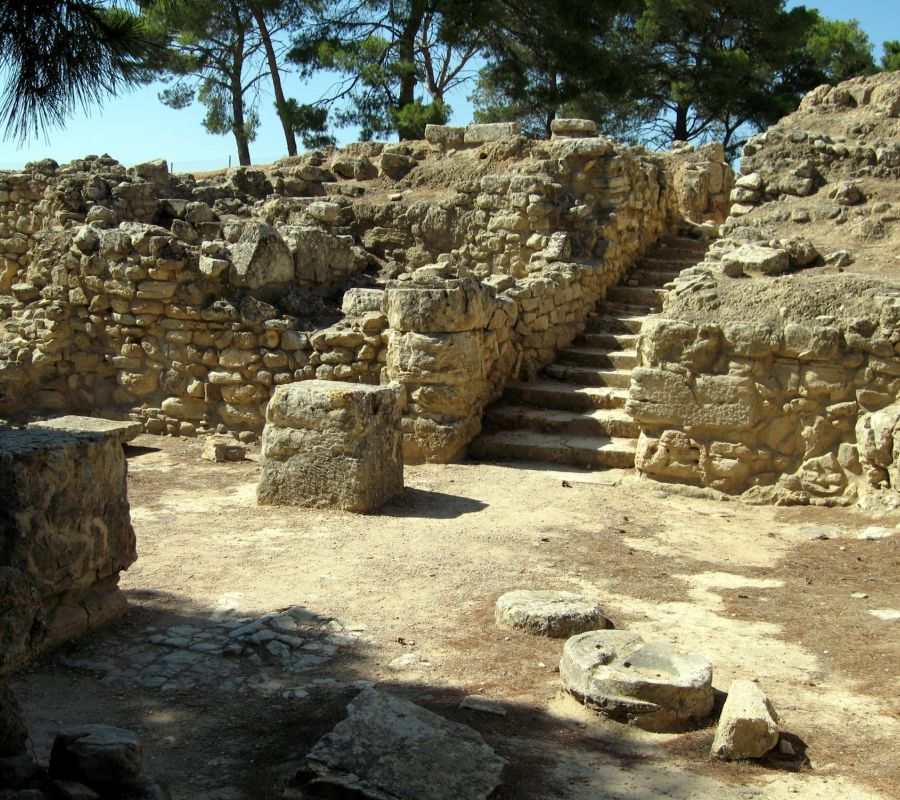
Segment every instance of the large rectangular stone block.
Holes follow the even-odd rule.
[[[282,504],[365,512],[373,510],[400,493],[403,487],[401,408],[394,388],[332,381],[314,380],[278,386],[268,404],[262,442],[263,470],[256,495],[260,504]]]
[[[0,431],[0,567],[13,567],[26,575],[40,597],[49,633],[44,644],[50,647],[124,613],[125,602],[117,587],[119,573],[136,560],[136,544],[127,497],[125,456],[121,444],[122,431],[92,432],[31,428]]]

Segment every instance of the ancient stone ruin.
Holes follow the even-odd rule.
[[[118,578],[138,557],[127,492],[126,442],[141,433],[196,439],[195,464],[252,477],[257,513],[288,505],[291,513],[414,512],[428,521],[435,577],[458,540],[442,541],[441,523],[480,508],[479,501],[426,488],[403,492],[404,466],[510,460],[612,471],[664,498],[670,493],[759,504],[850,505],[883,510],[900,506],[900,290],[897,279],[900,75],[885,73],[814,91],[796,113],[748,142],[736,177],[715,144],[651,153],[600,137],[590,120],[556,119],[551,141],[530,141],[515,124],[429,127],[423,142],[367,143],[204,176],[171,174],[163,160],[126,167],[104,154],[60,165],[48,159],[0,176],[0,670],[9,674],[38,655],[120,617],[126,609]],[[363,626],[309,610],[295,600],[237,616],[227,594],[205,623],[147,626],[140,644],[68,664],[158,692],[278,693],[288,703],[335,684],[355,691],[343,718],[309,744],[283,796],[488,797],[501,783],[507,760],[453,714],[488,714],[501,726],[509,708],[463,685],[446,718],[361,678],[300,680],[303,673],[341,660],[342,649],[376,643]],[[713,659],[674,638],[640,632],[653,602],[677,617],[682,599],[633,602],[626,629],[615,626],[573,562],[571,581],[540,587],[535,578],[556,564],[537,556],[471,614],[482,630],[493,608],[497,636],[527,655],[528,669],[553,670],[553,689],[582,713],[654,733],[708,728],[714,713]],[[94,724],[65,729],[43,768],[28,751],[25,718],[5,682],[0,680],[0,786],[41,798],[167,797],[166,790],[142,774],[141,745],[133,732]],[[785,744],[774,709],[759,685],[737,678],[703,752],[724,759],[761,759]],[[413,651],[414,639],[392,632],[392,644],[411,649],[385,662],[390,672],[433,666]],[[614,543],[632,556],[643,532],[621,528]],[[274,538],[300,535],[287,524],[253,532]],[[859,540],[889,539],[893,529],[871,526]],[[884,607],[869,613],[887,622],[898,612]],[[684,589],[694,600],[706,590],[702,581]],[[593,508],[590,525],[600,528],[604,509]]]

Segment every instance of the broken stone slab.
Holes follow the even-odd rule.
[[[565,591],[551,590],[516,590],[503,595],[497,600],[495,608],[495,621],[498,626],[519,629],[531,634],[556,638],[565,638],[580,633],[608,627],[608,622],[598,604],[580,595]]]
[[[52,419],[33,422],[26,427],[77,433],[96,433],[108,436],[123,444],[133,439],[143,431],[142,422],[129,420],[124,421],[77,415],[66,415]]]
[[[711,748],[711,756],[728,760],[753,758],[758,760],[778,744],[778,717],[769,700],[757,684],[749,680],[734,680],[730,686]]]
[[[267,407],[267,422],[262,439],[263,471],[256,491],[259,504],[283,504],[322,508],[335,508],[362,513],[374,510],[400,493],[403,487],[401,413],[396,390],[389,386],[374,386],[333,381],[311,380],[277,387]]]
[[[571,638],[566,642],[560,666],[560,676],[565,688],[583,702],[609,718],[655,732],[673,732],[687,729],[697,724],[709,714],[713,706],[712,667],[705,658],[661,641],[647,643],[636,633],[618,630],[604,630],[584,633]]]
[[[722,265],[729,275],[739,267],[745,274],[768,275],[774,275],[782,273],[790,267],[790,254],[785,250],[754,244],[747,244],[725,254],[722,259]]]
[[[466,145],[477,145],[514,137],[521,134],[521,124],[517,122],[500,122],[496,123],[471,124],[467,125],[464,134],[464,141]]]
[[[204,442],[200,457],[205,460],[219,463],[224,462],[233,462],[242,461],[246,456],[247,448],[245,444],[236,440],[232,437],[223,435],[209,435]]]
[[[87,724],[61,730],[55,738],[51,751],[49,771],[52,778],[77,781],[94,788],[118,784],[132,784],[139,779],[143,765],[143,751],[137,734],[130,730],[97,724]]]
[[[347,707],[348,717],[317,742],[307,755],[297,779],[315,791],[316,787],[329,787],[371,800],[482,800],[495,790],[506,762],[491,749],[476,731],[464,725],[447,720],[405,699],[371,688],[360,693]]]

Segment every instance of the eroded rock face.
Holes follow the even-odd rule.
[[[627,631],[608,630],[587,632],[573,637],[566,642],[560,666],[560,676],[565,688],[588,705],[614,720],[629,723],[650,731],[675,731],[684,730],[700,722],[710,713],[713,705],[712,668],[706,659],[664,642],[645,643],[640,635]]]
[[[735,680],[731,684],[711,749],[711,756],[727,759],[761,758],[778,743],[778,717],[764,693],[754,682],[747,680]]]
[[[517,590],[503,594],[497,601],[495,611],[495,620],[498,626],[519,629],[531,634],[556,638],[566,638],[582,632],[605,628],[608,623],[599,604],[575,593],[555,590]]]
[[[373,688],[364,691],[347,706],[348,716],[316,744],[306,757],[298,778],[312,790],[327,788],[374,800],[485,800],[499,785],[505,761],[489,747],[478,733],[464,725],[449,721],[413,703]]]
[[[328,381],[307,381],[278,387],[268,405],[262,443],[263,472],[256,492],[260,504],[282,504],[341,509],[359,512],[374,510],[401,492],[403,485],[403,470],[400,408],[394,388]]]

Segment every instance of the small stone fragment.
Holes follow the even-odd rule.
[[[752,758],[760,758],[778,744],[777,715],[763,692],[752,680],[735,680],[731,684],[711,749],[711,756],[728,760]]]
[[[495,618],[496,624],[501,627],[516,628],[532,634],[557,638],[565,638],[575,634],[607,627],[608,622],[598,604],[580,595],[565,591],[549,590],[516,590],[503,595],[496,601]]]
[[[246,456],[247,447],[244,443],[240,442],[229,436],[221,435],[212,435],[205,438],[201,454],[202,459],[214,462],[233,462],[242,461]]]
[[[472,710],[496,715],[506,717],[508,712],[501,704],[489,698],[479,695],[469,695],[460,702],[459,707],[462,709]]]
[[[870,609],[869,613],[879,619],[886,621],[892,621],[900,619],[900,610],[894,609]]]

